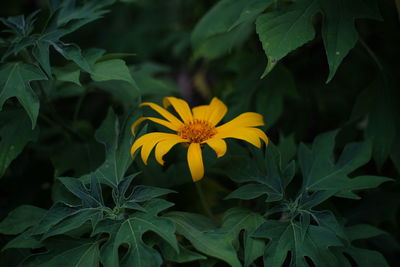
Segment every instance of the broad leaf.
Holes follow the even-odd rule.
[[[128,82],[129,84],[133,86],[132,90],[135,90],[137,88],[136,84],[133,79],[126,64],[124,60],[118,59],[110,59],[112,60],[101,61],[97,62],[94,66],[91,74],[91,78],[95,81],[99,82],[113,80],[119,80]]]
[[[32,130],[32,125],[25,113],[21,110],[7,110],[0,113],[0,123],[2,126],[0,129],[0,177],[4,175],[5,172],[10,164],[22,151],[27,144],[31,141],[36,141],[39,131],[38,127]]]
[[[172,212],[165,215],[175,223],[177,229],[177,233],[188,239],[197,250],[211,256],[222,260],[233,266],[241,266],[232,243],[232,238],[221,233],[214,232],[208,233],[213,228],[212,224],[205,219],[198,215],[182,212]]]
[[[7,63],[0,68],[0,110],[1,110],[6,100],[12,97],[16,97],[28,114],[32,123],[32,129],[35,127],[40,105],[36,93],[32,89],[30,85],[30,81],[47,80],[46,75],[37,67],[34,65],[17,62],[15,63]]]
[[[266,222],[257,229],[253,236],[257,238],[264,238],[270,240],[264,252],[264,266],[282,266],[289,252],[291,252],[291,266],[308,266],[304,257],[310,258],[316,266],[338,266],[334,255],[329,249],[330,247],[337,246],[341,246],[342,242],[336,237],[335,233],[324,227],[305,224],[305,225],[295,221],[287,222],[270,220]]]
[[[248,159],[241,159],[237,162],[232,162],[232,164],[226,171],[230,178],[238,182],[251,182],[240,187],[227,196],[227,198],[252,199],[260,196],[266,194],[268,195],[267,202],[271,202],[281,200],[285,193],[285,189],[295,175],[295,166],[293,161],[282,169],[280,155],[280,153],[274,145],[270,144],[267,148],[264,156],[257,151],[253,154],[257,159],[252,159],[245,157]]]
[[[300,167],[303,177],[303,187],[306,191],[329,190],[334,191],[337,196],[348,198],[358,198],[358,196],[351,191],[356,190],[373,188],[384,182],[392,180],[386,177],[370,176],[362,176],[354,178],[349,178],[348,175],[361,166],[367,163],[371,157],[371,148],[370,143],[353,143],[346,145],[342,153],[336,163],[334,163],[333,156],[333,152],[335,141],[336,132],[328,132],[318,136],[314,141],[311,150],[302,144],[299,148],[298,154]]]
[[[324,41],[325,48],[330,70],[327,82],[331,80],[340,64],[344,58],[355,45],[358,39],[358,35],[354,23],[355,19],[364,18],[370,18],[379,19],[379,13],[374,2],[360,0],[350,1],[340,0],[336,1],[318,0],[300,0],[290,5],[286,9],[267,13],[258,17],[256,24],[258,34],[268,59],[268,64],[263,76],[270,72],[276,63],[290,52],[310,41],[315,38],[315,30],[312,21],[317,12],[322,12],[323,16],[322,36]]]
[[[105,232],[110,234],[110,238],[103,246],[101,250],[102,261],[105,266],[118,266],[119,258],[118,248],[123,244],[128,244],[129,248],[128,252],[123,257],[121,263],[122,266],[159,266],[162,264],[162,260],[158,252],[143,241],[142,236],[147,232],[153,232],[163,239],[173,248],[178,252],[178,246],[175,235],[175,227],[173,223],[167,219],[150,214],[142,213],[139,212],[132,215],[127,219],[122,221],[105,221],[98,226],[97,233]]]
[[[6,218],[0,222],[0,233],[10,235],[15,235],[21,233],[30,227],[34,226],[38,223],[45,213],[45,210],[34,206],[26,205],[22,205],[10,212]]]

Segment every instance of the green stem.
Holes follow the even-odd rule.
[[[199,182],[196,182],[195,184],[197,192],[201,202],[203,208],[207,214],[212,220],[215,220],[215,218],[205,198],[203,191]]]
[[[365,42],[361,37],[359,39],[361,44],[367,52],[371,57],[378,67],[382,73],[384,73],[384,69],[383,66],[380,61],[376,55],[371,49]]]

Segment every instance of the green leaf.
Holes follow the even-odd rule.
[[[99,242],[91,242],[93,243],[88,243],[74,247],[60,253],[56,254],[51,254],[51,259],[47,260],[48,261],[41,262],[39,266],[47,267],[58,266],[84,267],[93,266],[99,266],[100,257],[99,250]]]
[[[312,24],[312,20],[315,14],[318,10],[318,5],[317,0],[300,0],[291,5],[287,9],[280,11],[274,11],[258,16],[256,23],[256,30],[268,59],[268,64],[265,71],[262,76],[263,78],[272,70],[276,63],[290,52],[301,46],[314,38],[315,34],[315,31]]]
[[[250,266],[255,260],[263,255],[263,250],[265,245],[262,240],[253,239],[250,234],[255,231],[265,220],[262,216],[249,210],[238,208],[233,208],[226,211],[222,220],[222,226],[217,231],[217,233],[220,233],[229,238],[236,248],[239,243],[239,236],[243,230],[243,238],[244,260],[244,266]]]
[[[204,224],[204,218],[199,220],[199,216],[184,212],[172,212],[165,215],[175,223],[178,234],[182,235],[191,242],[194,247],[201,252],[224,261],[233,266],[241,266],[236,254],[234,247],[233,247],[231,238],[221,233],[207,233],[210,229],[210,223],[206,221]]]
[[[90,188],[86,187],[82,180],[76,178],[62,177],[58,178],[70,192],[79,198],[82,202],[83,207],[95,208],[104,206],[104,204],[101,187],[96,178],[92,176],[91,179]]]
[[[70,60],[74,62],[81,68],[85,71],[89,73],[92,73],[91,67],[84,57],[83,57],[80,49],[77,45],[70,43],[72,44],[67,44],[60,41],[56,42],[51,42],[52,45],[55,49],[58,52],[64,57],[68,60]],[[94,74],[94,69],[93,72]]]
[[[263,157],[258,150],[254,154],[256,158],[252,159],[248,157],[244,157],[236,162],[231,161],[225,172],[229,175],[230,178],[238,182],[256,182],[256,184],[253,183],[240,187],[227,196],[227,198],[236,198],[251,199],[256,198],[264,194],[268,194],[267,202],[278,201],[282,199],[285,193],[285,189],[295,175],[295,167],[294,162],[289,163],[283,170],[281,164],[280,154],[276,147],[272,144],[269,144]]]
[[[38,128],[32,129],[31,123],[25,113],[21,110],[7,110],[0,113],[0,123],[2,126],[0,129],[0,177],[3,176],[11,162],[19,155],[27,144],[32,141],[36,141],[39,132]]]
[[[18,248],[16,249],[26,248],[33,249],[43,247],[43,244],[36,238],[32,236],[32,229],[30,229],[20,234],[8,242],[2,249],[2,251],[9,249]]]
[[[162,253],[166,260],[178,263],[184,263],[188,262],[201,261],[207,259],[206,257],[200,254],[190,250],[181,245],[179,245],[179,253],[178,253],[170,246],[165,244],[165,242],[161,244],[160,248],[162,252]]]
[[[327,81],[328,83],[333,77],[344,58],[355,45],[358,40],[358,34],[354,24],[355,19],[364,18],[379,19],[379,12],[375,6],[371,5],[372,1],[359,0],[349,1],[344,0],[330,1],[319,0],[319,2],[321,9],[324,14],[324,19],[322,27],[322,35],[330,71]]]
[[[365,239],[370,238],[381,235],[385,235],[388,234],[384,231],[380,229],[370,225],[366,224],[359,224],[351,226],[345,228],[346,235],[349,240],[352,241],[360,239]]]
[[[263,80],[261,85],[258,89],[254,97],[256,107],[256,111],[263,115],[267,128],[268,129],[272,127],[277,121],[281,116],[283,111],[284,105],[284,97],[296,97],[297,95],[295,83],[292,74],[285,68],[281,65],[279,65],[267,77]]]
[[[8,63],[4,65],[0,68],[0,110],[1,110],[6,100],[12,97],[16,97],[28,114],[31,120],[32,124],[32,130],[35,126],[39,110],[39,101],[36,95],[32,89],[30,85],[31,81],[43,80],[47,80],[46,76],[39,68],[34,65],[18,62],[14,63]]]
[[[340,0],[336,1],[314,0],[301,0],[293,3],[283,10],[270,12],[259,16],[256,23],[257,32],[266,54],[268,58],[268,65],[262,77],[269,73],[278,61],[295,49],[314,39],[315,34],[315,30],[311,22],[318,11],[323,13],[322,35],[330,70],[327,82],[331,80],[340,64],[344,58],[354,46],[359,38],[354,23],[355,20],[361,18],[368,18],[379,19],[379,12],[374,1],[364,1],[360,0],[350,1]]]
[[[101,232],[106,232],[110,234],[110,238],[101,249],[102,261],[105,266],[113,266],[118,265],[119,257],[118,248],[123,244],[128,244],[129,249],[121,261],[121,265],[126,266],[161,266],[162,260],[158,252],[145,243],[142,238],[143,234],[150,231],[155,233],[163,239],[173,248],[178,252],[178,246],[175,235],[175,227],[173,223],[167,219],[139,212],[133,215],[119,224],[115,224],[111,227],[106,225],[101,228]]]
[[[98,62],[94,65],[93,70],[91,73],[91,78],[95,81],[99,82],[113,80],[119,80],[127,82],[135,88],[138,88],[130,73],[128,68],[124,60],[118,59],[112,59],[110,60],[102,61]]]
[[[289,252],[291,252],[291,266],[308,266],[305,260],[305,257],[310,258],[316,266],[337,266],[335,257],[329,249],[330,247],[337,246],[342,246],[342,242],[336,237],[335,233],[324,227],[311,225],[303,225],[299,222],[292,221],[288,222],[270,220],[261,225],[254,233],[253,236],[257,238],[264,238],[270,240],[264,252],[264,266],[282,266]]]
[[[50,227],[46,233],[42,236],[42,240],[46,239],[53,236],[63,234],[76,229],[84,225],[87,221],[91,221],[94,227],[103,217],[103,211],[98,208],[83,208],[79,209],[71,215],[68,215],[60,219],[60,222]]]
[[[195,57],[204,57],[211,59],[218,57],[227,53],[241,45],[253,31],[253,26],[252,24],[257,14],[262,12],[262,8],[270,5],[273,1],[264,1],[264,2],[253,0],[221,0],[205,15],[201,19],[197,24],[192,33],[191,39]],[[252,16],[247,12],[251,9]]]
[[[74,83],[80,86],[82,86],[80,82],[80,70],[75,68],[72,68],[67,66],[62,68],[57,68],[53,67],[54,75],[55,73],[56,80],[65,82],[69,82]]]
[[[336,196],[348,198],[358,198],[352,191],[362,189],[373,188],[386,181],[390,181],[390,179],[385,177],[369,176],[362,176],[354,178],[349,178],[348,175],[355,170],[369,161],[371,156],[371,146],[369,142],[359,143],[353,143],[346,145],[342,153],[335,164],[333,160],[333,153],[336,131],[322,134],[316,137],[312,146],[311,150],[304,145],[300,145],[298,153],[300,167],[303,175],[303,188],[308,191],[325,190],[330,190],[334,191]]]
[[[105,162],[96,170],[91,174],[98,179],[100,183],[108,184],[114,188],[118,186],[119,182],[123,179],[126,171],[132,162],[132,158],[130,155],[130,148],[134,138],[132,135],[130,128],[133,123],[140,115],[136,108],[130,112],[127,119],[121,127],[118,119],[114,113],[110,110],[107,116],[100,127],[96,132],[95,138],[106,147],[106,155]],[[90,175],[88,175],[82,179],[90,179]]]
[[[10,235],[15,235],[21,233],[26,230],[26,229],[35,225],[38,223],[45,213],[45,210],[34,206],[26,205],[22,205],[11,211],[5,219],[0,222],[0,233]]]

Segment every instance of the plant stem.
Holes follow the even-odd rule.
[[[197,192],[204,210],[207,214],[212,220],[215,220],[215,218],[206,200],[202,189],[199,182],[196,182],[195,184]]]

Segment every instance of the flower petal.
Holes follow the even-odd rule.
[[[234,138],[246,141],[250,143],[258,148],[261,148],[261,143],[260,138],[264,141],[267,146],[268,142],[268,138],[264,132],[260,129],[247,127],[248,128],[235,128],[230,131],[220,132],[219,132],[213,137],[216,138]]]
[[[227,145],[225,141],[223,139],[219,138],[211,138],[204,142],[206,143],[214,150],[217,155],[218,158],[223,156],[226,153],[227,149]]]
[[[135,141],[132,146],[131,151],[131,156],[133,156],[136,151],[142,146],[141,155],[144,164],[147,164],[147,159],[155,145],[159,142],[169,138],[175,137],[178,135],[173,134],[157,132],[153,132],[155,133],[149,133],[142,136],[136,140]]]
[[[258,126],[263,126],[264,124],[263,117],[261,114],[253,112],[247,112],[240,115],[228,122],[216,128],[218,132],[220,132],[231,131],[233,127],[234,128],[255,127]]]
[[[186,101],[179,99],[175,97],[165,97],[163,101],[163,104],[165,108],[166,108],[171,105],[172,105],[176,112],[177,112],[184,122],[188,122],[193,120],[193,116],[190,108]]]
[[[139,105],[140,106],[148,106],[157,112],[167,120],[169,121],[177,127],[180,127],[182,124],[182,122],[172,114],[170,112],[158,105],[150,102],[145,102]]]
[[[135,136],[135,131],[137,126],[145,120],[150,120],[154,122],[164,126],[172,130],[177,131],[179,128],[175,125],[168,121],[157,118],[149,117],[142,117],[135,121],[131,127],[132,134]]]
[[[174,137],[172,137],[164,140],[158,143],[155,149],[155,157],[157,161],[160,165],[164,165],[164,163],[163,156],[167,153],[168,153],[170,149],[174,146],[179,143],[186,142],[188,142],[188,140],[181,138],[178,136]]]
[[[220,122],[227,112],[227,107],[222,101],[215,97],[214,97],[210,103],[209,105],[209,109],[208,120],[212,125],[213,126],[217,125]]]
[[[194,118],[200,120],[208,120],[209,110],[209,105],[199,105],[201,106],[197,106],[192,109],[193,115]]]
[[[201,148],[199,143],[191,143],[189,146],[187,156],[188,165],[190,170],[193,181],[196,182],[202,179],[204,175],[204,168]]]

